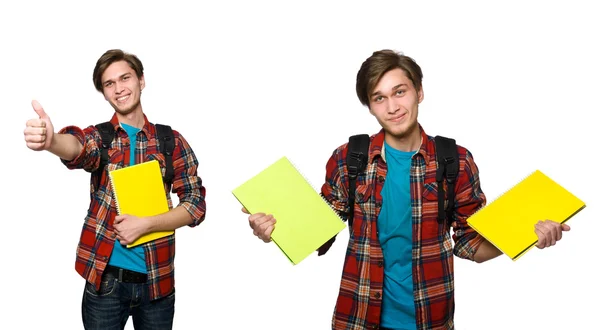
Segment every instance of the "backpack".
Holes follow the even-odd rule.
[[[155,124],[158,141],[159,139],[159,152],[165,156],[166,169],[163,181],[169,185],[171,184],[174,174],[172,154],[175,148],[175,141],[173,132],[170,126],[167,125]],[[106,122],[95,125],[98,130],[102,140],[100,151],[101,153],[101,159],[98,169],[91,174],[96,177],[96,182],[95,186],[97,191],[99,186],[100,178],[109,159],[108,155],[108,151],[113,140],[115,132],[113,124],[110,122]]]
[[[455,185],[459,169],[459,158],[455,140],[441,136],[435,136],[436,153],[436,157],[438,165],[436,172],[436,180],[438,188],[438,223],[442,225],[446,219],[448,219],[448,225],[451,221],[452,213],[454,207]],[[365,134],[351,136],[349,139],[346,163],[348,171],[349,187],[348,204],[349,202],[348,226],[351,231],[353,222],[356,181],[358,174],[364,172],[368,159],[368,152],[370,141],[369,135]],[[445,193],[443,183],[444,178],[448,188],[448,206],[444,210]]]
[[[438,187],[438,215],[437,219],[439,224],[443,225],[446,217],[450,225],[454,205],[455,189],[455,185],[459,169],[459,158],[455,140],[441,136],[435,136],[436,151],[436,155],[438,166],[436,172],[436,180]],[[370,136],[366,134],[353,135],[349,139],[346,160],[349,181],[348,194],[349,213],[347,216],[348,227],[352,238],[353,234],[352,225],[353,224],[354,208],[356,184],[356,180],[359,174],[365,171],[368,160],[368,155],[370,140]],[[318,255],[324,255],[334,243],[336,236],[335,236],[318,249]],[[448,188],[448,205],[446,210],[444,207],[445,193],[443,183],[444,178]]]

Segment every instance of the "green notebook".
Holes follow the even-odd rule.
[[[277,222],[271,235],[272,239],[293,264],[297,264],[307,257],[343,229],[345,225],[337,214],[322,197],[306,180],[295,167],[285,156],[277,161],[255,176],[232,191],[234,195],[243,206],[252,214],[260,212],[273,215]]]

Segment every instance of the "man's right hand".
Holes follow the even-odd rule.
[[[54,134],[54,128],[49,117],[45,112],[39,102],[32,100],[32,107],[39,117],[39,118],[30,119],[26,123],[26,127],[24,131],[25,141],[28,148],[36,151],[49,150]]]
[[[252,228],[255,236],[262,240],[266,243],[271,241],[271,233],[273,232],[276,219],[271,215],[267,215],[263,213],[255,213],[248,217],[250,227]],[[250,213],[244,208],[241,210],[248,215]]]

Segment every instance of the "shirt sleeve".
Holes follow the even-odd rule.
[[[69,134],[75,137],[82,144],[83,148],[79,155],[72,160],[67,160],[61,159],[61,162],[69,169],[83,169],[88,172],[92,172],[97,169],[100,163],[100,150],[98,146],[101,144],[101,137],[97,130],[94,126],[90,126],[82,130],[82,129],[76,126],[68,126],[61,129],[57,134]]]
[[[205,187],[203,187],[201,178],[197,175],[198,161],[193,151],[188,143],[181,134],[177,134],[176,142],[176,146],[173,153],[173,165],[174,175],[172,183],[172,191],[179,197],[179,205],[185,208],[192,217],[193,221],[189,226],[194,227],[201,223],[205,218],[206,209],[205,196]]]
[[[348,212],[348,194],[347,189],[344,183],[344,160],[342,157],[342,150],[341,148],[334,151],[327,163],[326,168],[326,179],[321,189],[321,194],[336,212],[345,220],[347,220]]]
[[[457,181],[456,209],[455,209],[453,226],[454,232],[453,237],[455,244],[453,253],[460,258],[472,260],[478,248],[485,239],[467,224],[467,219],[485,205],[486,198],[480,187],[478,169],[470,152],[467,150],[463,169],[461,169],[459,177]]]

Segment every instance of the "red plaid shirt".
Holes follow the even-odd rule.
[[[117,212],[107,171],[129,166],[130,154],[129,139],[124,129],[120,127],[116,114],[110,119],[114,127],[116,136],[109,151],[109,163],[100,179],[98,190],[94,189],[94,181],[90,180],[90,205],[77,249],[75,268],[80,275],[99,289],[102,275],[113,249],[116,236],[112,225]],[[179,197],[179,205],[184,207],[191,215],[193,222],[189,227],[194,227],[205,219],[205,189],[197,172],[198,161],[187,142],[177,131],[173,130],[176,143],[173,155],[174,176],[172,183],[172,191]],[[157,299],[171,293],[174,287],[175,234],[141,245],[144,247],[150,298]],[[82,152],[72,161],[61,160],[70,169],[83,169],[91,173],[99,167],[101,137],[94,125],[84,129],[74,126],[67,126],[58,133],[73,134],[83,146]],[[149,122],[144,114],[145,123],[137,140],[135,154],[136,164],[156,159],[165,175],[165,157],[160,154],[155,126]],[[165,191],[170,209],[173,207],[168,187],[165,183]]]
[[[456,187],[456,204],[453,217],[453,233],[451,237],[449,226],[438,225],[437,216],[438,209],[437,196],[435,144],[433,137],[427,136],[421,127],[422,144],[412,159],[410,178],[413,241],[412,250],[412,270],[417,329],[454,329],[453,317],[454,307],[453,254],[461,258],[472,260],[483,238],[467,225],[466,219],[484,205],[486,200],[479,183],[478,170],[469,151],[462,147],[458,147],[460,166]],[[384,274],[382,249],[378,237],[377,220],[383,201],[381,191],[386,178],[387,168],[383,149],[384,135],[383,130],[371,138],[366,174],[359,175],[357,179],[353,226],[347,249],[340,289],[332,321],[332,329],[379,329]],[[340,214],[348,214],[347,198],[348,176],[346,165],[347,143],[334,151],[327,164],[326,182],[322,187],[322,194]]]

